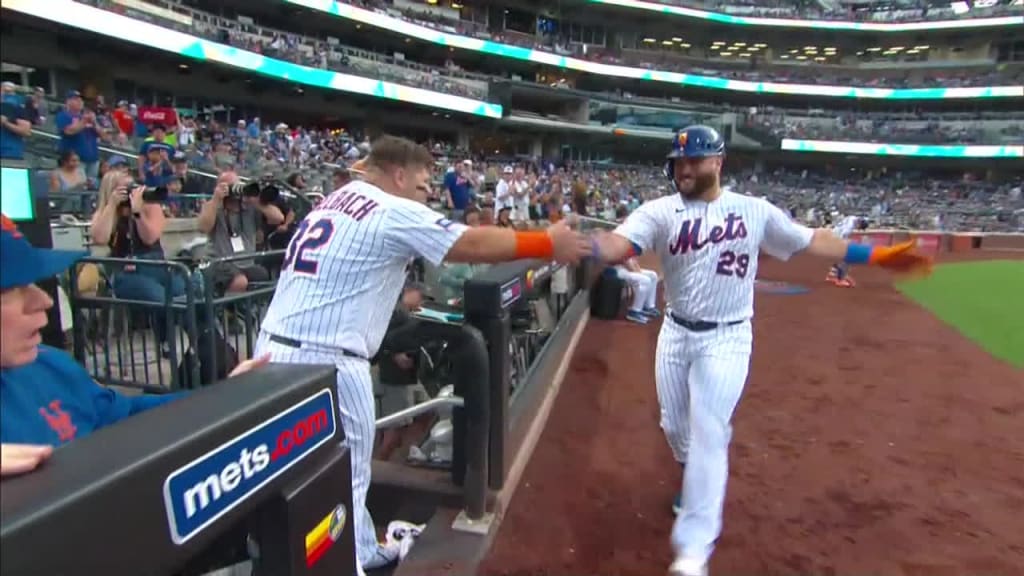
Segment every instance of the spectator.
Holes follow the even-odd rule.
[[[99,175],[99,151],[98,142],[103,136],[103,129],[97,124],[95,114],[91,111],[85,110],[81,94],[76,89],[68,92],[64,109],[58,112],[56,119],[57,129],[61,136],[58,150],[62,153],[72,151],[76,154],[82,164],[86,176],[94,182],[98,181]]]
[[[139,181],[147,181],[147,168],[150,166],[161,166],[156,161],[157,159],[163,162],[167,162],[175,155],[175,148],[166,140],[166,127],[161,124],[155,124],[150,127],[150,136],[146,138],[140,148],[138,159],[138,175]]]
[[[530,219],[529,207],[530,201],[530,193],[531,187],[525,175],[525,169],[520,165],[515,168],[513,179],[513,206],[512,219],[518,222],[524,222]]]
[[[35,248],[28,243],[7,216],[0,216],[0,254],[2,313],[0,319],[0,474],[4,477],[32,471],[52,454],[52,447],[63,445],[136,414],[179,398],[184,394],[142,395],[126,396],[98,384],[64,351],[41,344],[40,332],[47,324],[47,310],[53,306],[53,300],[34,283],[62,273],[86,253]],[[267,363],[267,357],[241,363],[230,375],[235,376]]]
[[[140,170],[143,176],[141,181],[148,187],[158,187],[163,186],[167,183],[168,179],[174,176],[174,171],[166,155],[167,151],[164,147],[160,146],[156,142],[149,146],[145,142],[142,147],[146,150],[145,154],[145,163]]]
[[[197,126],[194,118],[190,115],[182,115],[179,123],[176,128],[176,139],[177,149],[182,150],[192,147],[196,142],[196,138]]]
[[[208,196],[212,193],[211,178],[198,175],[191,171],[189,167],[188,158],[186,153],[182,151],[178,151],[173,155],[172,162],[173,176],[179,180],[181,184],[181,194],[191,197],[204,196]]]
[[[465,281],[490,266],[486,264],[474,264],[454,262],[445,262],[438,267],[437,274],[441,301],[449,305],[461,305]],[[475,206],[471,206],[464,212],[463,221],[467,226],[476,227],[481,225],[481,210]]]
[[[204,203],[197,220],[197,228],[208,236],[214,257],[226,257],[234,255],[256,253],[257,235],[261,227],[261,216],[270,225],[278,225],[284,222],[285,217],[275,205],[261,202],[257,195],[242,195],[233,189],[239,177],[231,171],[220,175],[211,199]],[[265,281],[269,279],[269,271],[251,260],[218,263],[212,272],[216,289],[225,292],[245,292],[250,281]]]
[[[498,215],[495,224],[496,226],[506,228],[514,228],[515,226],[511,219],[512,207],[508,206],[504,206],[498,211]]]
[[[111,257],[136,260],[161,261],[165,259],[161,238],[166,222],[165,209],[162,199],[145,195],[145,186],[132,187],[133,181],[129,175],[112,171],[105,175],[101,183],[97,208],[91,220],[91,233],[94,244],[109,246]],[[185,295],[186,279],[163,266],[138,264],[115,265],[111,271],[113,293],[119,298],[163,304],[171,298]],[[161,312],[152,315],[158,341],[164,344],[167,340],[166,314]]]
[[[467,226],[476,227],[481,224],[481,214],[480,209],[475,206],[471,205],[465,211],[463,215],[463,221]]]
[[[69,194],[83,191],[88,188],[89,181],[77,155],[73,150],[67,149],[60,153],[58,160],[58,167],[50,173],[50,194]]]
[[[471,160],[465,159],[444,177],[446,207],[450,207],[452,219],[461,220],[462,214],[471,203],[474,180]]]
[[[33,89],[28,101],[25,102],[26,116],[33,126],[38,126],[44,123],[47,112],[46,107],[45,90],[39,86]]]
[[[277,198],[270,202],[284,215],[284,221],[273,225],[265,216],[263,222],[263,232],[266,249],[271,250],[284,250],[290,242],[295,230],[296,213],[286,198],[278,194]],[[292,173],[286,181],[292,188],[301,193],[306,189],[306,181],[300,173]]]
[[[4,81],[0,90],[0,127],[0,159],[24,160],[25,140],[32,132],[32,125],[25,107],[19,97],[14,93],[15,85],[11,82]]]
[[[116,109],[112,112],[112,116],[114,123],[118,130],[118,141],[120,145],[126,146],[129,139],[135,137],[135,118],[130,111],[128,101],[124,100],[120,100],[117,104]]]
[[[514,189],[513,185],[514,169],[511,165],[506,165],[503,169],[502,175],[495,187],[495,209],[500,213],[503,209],[507,208],[511,209],[514,204],[514,199],[513,195]]]
[[[95,98],[94,107],[96,126],[98,127],[101,138],[105,143],[115,143],[117,140],[117,134],[119,134],[119,130],[112,118],[111,111],[107,106],[104,98],[102,94],[98,94]]]
[[[176,217],[182,217],[186,216],[188,200],[181,197],[182,181],[176,176],[170,176],[167,180],[164,186],[167,191],[167,198],[165,202],[167,216]]]
[[[130,175],[131,171],[126,158],[120,155],[115,154],[101,161],[100,170],[100,174],[101,180],[108,172],[116,170]]]

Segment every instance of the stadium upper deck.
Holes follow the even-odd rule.
[[[1024,21],[1024,3],[1020,0],[973,0],[951,1],[923,0],[848,0],[836,2],[794,0],[769,2],[746,0],[733,0],[701,2],[694,0],[578,0],[578,2],[638,10],[725,25],[740,26],[824,29],[838,31],[881,32],[926,32],[1022,25]]]
[[[637,11],[619,10],[614,17],[615,29],[608,28],[608,11],[584,10],[571,12],[572,20],[562,20],[535,6],[505,9],[493,6],[470,13],[404,2],[391,5],[376,1],[347,3],[330,0],[282,0],[287,3],[331,15],[357,29],[366,26],[386,34],[373,40],[383,45],[389,35],[450,50],[450,58],[462,64],[474,57],[498,57],[510,66],[535,65],[559,74],[644,82],[729,93],[888,100],[928,100],[1017,97],[1024,95],[1017,63],[1024,65],[1024,46],[995,33],[982,38],[964,38],[944,46],[913,38],[891,39],[862,38],[854,42],[839,41],[833,34],[807,32],[797,36],[777,29],[756,36],[744,33],[716,33],[696,27],[683,30],[664,19],[652,21],[649,14],[636,15]]]

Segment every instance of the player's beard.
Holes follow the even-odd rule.
[[[693,183],[692,188],[688,191],[680,190],[681,195],[688,199],[692,200],[697,199],[703,196],[708,192],[715,188],[717,184],[717,179],[715,173],[706,173],[704,174],[695,174],[693,177]]]

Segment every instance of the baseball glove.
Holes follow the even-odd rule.
[[[901,275],[917,277],[924,277],[931,273],[933,265],[933,259],[929,256],[917,253],[913,250],[916,244],[913,240],[887,247],[877,247],[872,251],[871,262],[876,265]]]

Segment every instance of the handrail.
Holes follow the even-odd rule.
[[[112,155],[118,155],[126,158],[129,163],[137,163],[136,153],[129,149],[121,149],[100,145],[98,147],[99,151]],[[46,131],[33,128],[32,133],[33,136],[38,135],[51,140],[59,141],[61,137]],[[189,173],[216,180],[218,176],[214,174],[189,168]],[[245,181],[249,181],[249,177],[240,176],[240,180]]]
[[[380,430],[389,428],[403,424],[405,420],[442,408],[464,407],[465,403],[463,398],[454,396],[434,398],[393,413],[376,420],[376,429]]]

